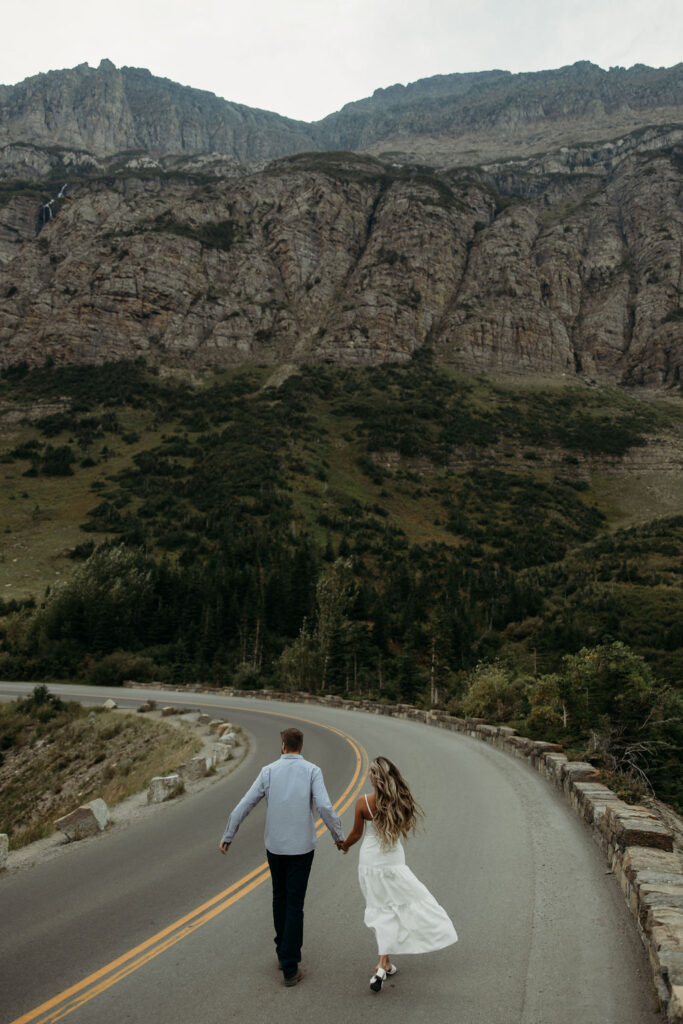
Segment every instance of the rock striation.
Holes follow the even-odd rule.
[[[650,128],[599,146],[562,147],[539,156],[441,172],[350,153],[308,153],[249,167],[191,159],[192,166],[118,157],[86,177],[73,173],[66,182],[5,183],[0,189],[0,367],[19,362],[98,362],[140,357],[157,364],[202,368],[324,360],[341,364],[405,361],[426,345],[443,361],[468,372],[505,372],[584,376],[599,382],[678,385],[683,357],[683,210],[682,205],[683,129]],[[49,218],[40,213],[51,199]]]

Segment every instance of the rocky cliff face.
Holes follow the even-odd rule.
[[[368,152],[393,159],[424,162],[445,167],[527,155],[568,144],[612,138],[646,126],[683,121],[683,63],[671,69],[615,68],[607,72],[587,62],[553,71],[514,75],[501,71],[440,76],[382,90],[312,125],[225,101],[212,94],[154,77],[145,69],[118,68],[105,59],[96,70],[86,65],[36,76],[14,86],[0,86],[0,147],[17,144],[83,150],[97,159],[133,149],[156,155],[217,152],[241,161],[275,158],[304,151],[347,150]]]
[[[118,68],[104,59],[96,70],[84,64],[70,70],[51,72],[32,77],[15,86],[0,86],[0,145],[23,144],[81,149],[99,158],[123,151],[140,150],[156,154],[215,152],[227,154],[239,160],[275,156],[317,148],[308,125],[267,112],[228,102],[208,92],[181,86],[168,80],[154,77],[146,69]]]
[[[683,346],[680,296],[683,283],[682,132],[653,128],[605,146],[568,148],[533,159],[439,173],[350,154],[307,154],[248,169],[213,157],[165,162],[140,157],[99,161],[88,177],[75,175],[59,200],[56,186],[4,184],[0,192],[0,366],[20,361],[99,361],[138,356],[164,364],[212,367],[241,362],[276,363],[320,359],[343,363],[407,360],[418,347],[430,344],[439,358],[465,370],[587,375],[600,381],[673,384],[680,380]],[[38,215],[47,199],[54,200],[37,234]]]
[[[638,64],[631,69],[615,68],[606,71],[586,61],[557,70],[513,75],[503,71],[437,76],[410,84],[377,90],[372,97],[345,106],[341,111],[326,118],[317,127],[326,149],[361,150],[389,158],[422,160],[433,165],[452,166],[505,158],[519,158],[557,147],[614,138],[640,127],[683,121],[683,63],[671,69],[653,69]]]

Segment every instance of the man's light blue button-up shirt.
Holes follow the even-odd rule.
[[[221,842],[231,842],[243,820],[261,799],[265,798],[268,804],[266,817],[265,838],[266,849],[273,854],[296,855],[311,852],[317,845],[313,810],[316,806],[318,813],[336,841],[340,841],[344,838],[340,819],[331,804],[319,767],[303,759],[299,753],[285,753],[276,761],[264,767],[254,783],[230,815]]]

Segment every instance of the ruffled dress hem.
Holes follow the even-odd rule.
[[[367,927],[374,931],[379,955],[417,954],[439,950],[457,942],[458,936],[450,918],[428,890],[405,863],[405,855],[400,841],[388,850],[382,847],[373,826],[368,823],[361,848],[359,862],[359,883],[366,902],[364,921]]]

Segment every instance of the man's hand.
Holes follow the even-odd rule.
[[[226,854],[228,851],[230,846],[230,842],[222,841],[219,845],[219,849],[222,854]]]
[[[347,852],[344,841],[336,841],[335,845],[336,845],[337,849],[346,854]]]

